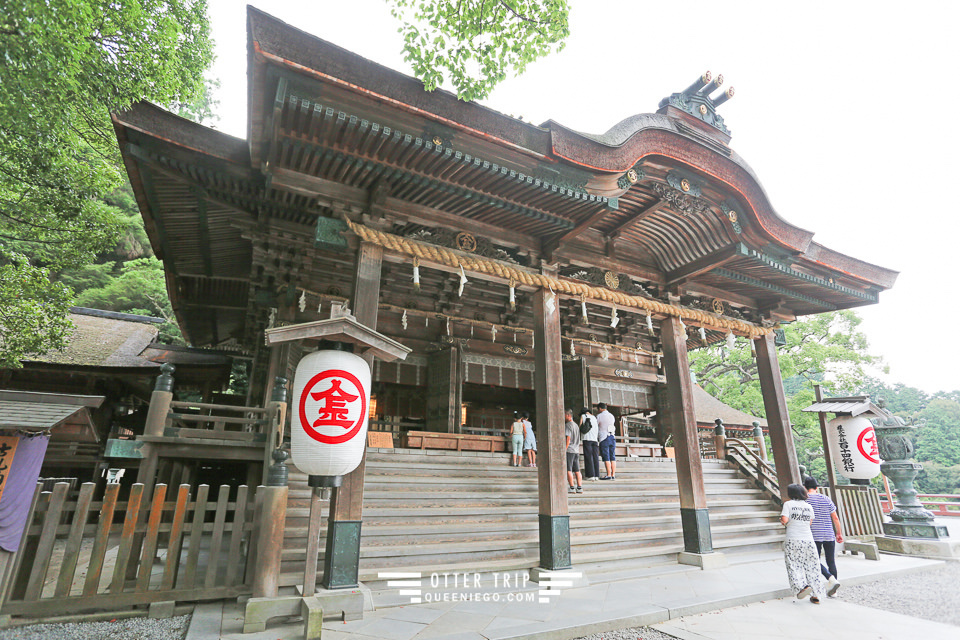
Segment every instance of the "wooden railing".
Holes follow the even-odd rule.
[[[825,495],[829,496],[838,507],[839,515],[843,528],[844,535],[849,538],[883,534],[883,516],[880,507],[878,490],[874,487],[855,485],[842,485],[831,491],[828,487],[822,487],[818,490]]]
[[[708,459],[713,459],[717,458],[715,429],[711,428],[701,428],[698,428],[698,436],[701,458]],[[750,450],[756,454],[760,455],[760,446],[754,438],[751,430],[731,428],[726,427],[726,437],[735,439],[742,443]]]
[[[403,435],[403,444],[404,448],[423,449],[442,449],[456,451],[472,451],[503,452],[508,451],[509,438],[502,436],[488,436],[465,434],[457,434],[442,432],[410,431]]]
[[[171,437],[198,438],[259,442],[264,442],[270,427],[273,408],[242,407],[192,402],[172,401],[164,429],[164,436]]]
[[[103,447],[99,443],[59,441],[50,441],[43,462],[48,468],[57,465],[74,465],[78,466],[85,465],[94,465],[100,461]]]
[[[917,494],[917,497],[923,506],[937,516],[960,516],[960,495],[956,494]],[[881,496],[880,501],[881,507],[884,513],[889,513],[892,509],[890,502],[886,496]]]
[[[654,437],[634,436],[618,436],[615,437],[616,443],[616,455],[627,457],[662,457],[664,454],[664,448]]]
[[[215,600],[251,593],[247,560],[256,556],[250,542],[255,540],[253,518],[256,506],[245,485],[234,489],[237,497],[230,502],[231,486],[221,485],[216,502],[207,502],[209,487],[201,484],[192,500],[189,485],[181,485],[168,503],[167,485],[156,485],[149,500],[144,502],[144,484],[133,484],[126,502],[118,501],[120,484],[108,484],[102,502],[93,502],[95,484],[85,483],[75,498],[68,498],[68,483],[58,483],[51,492],[41,492],[39,484],[15,561],[8,598],[0,609],[0,614],[39,617],[95,610],[119,611],[156,602]],[[155,558],[162,558],[162,564],[155,564]]]
[[[725,459],[737,465],[741,471],[752,478],[758,487],[768,493],[777,501],[781,502],[781,494],[777,477],[775,470],[743,441],[736,438],[725,438]]]

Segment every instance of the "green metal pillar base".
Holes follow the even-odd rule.
[[[359,583],[358,577],[359,569],[360,545],[361,521],[329,521],[327,527],[323,577],[320,583],[327,589],[357,588]]]
[[[900,523],[883,523],[883,530],[885,535],[905,538],[938,539],[949,538],[949,531],[946,526],[938,525],[925,522],[902,522]]]
[[[567,569],[571,567],[570,533],[569,522],[569,516],[552,516],[539,514],[539,533],[540,567],[549,570]]]
[[[684,543],[684,550],[689,553],[702,554],[712,553],[713,549],[708,509],[680,508]]]

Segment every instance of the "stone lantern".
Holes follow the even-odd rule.
[[[879,419],[876,429],[881,460],[881,471],[894,486],[896,501],[888,515],[892,521],[883,523],[884,533],[888,536],[907,538],[924,538],[936,540],[948,537],[948,527],[935,524],[933,514],[922,506],[917,497],[917,491],[914,486],[914,480],[923,467],[913,460],[914,449],[911,434],[918,426],[908,425],[903,419],[889,414]]]

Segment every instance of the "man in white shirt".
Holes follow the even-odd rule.
[[[604,463],[606,471],[606,475],[601,480],[615,480],[616,465],[615,450],[616,445],[615,436],[615,417],[608,411],[606,403],[599,403],[598,406],[599,411],[596,416],[599,431],[598,438],[600,456]]]

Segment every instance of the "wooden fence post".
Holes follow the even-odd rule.
[[[725,453],[725,444],[726,440],[725,433],[725,428],[722,419],[718,418],[715,421],[716,426],[714,430],[715,446],[715,455],[718,460],[724,460],[726,456]]]
[[[257,525],[256,556],[253,566],[253,597],[278,597],[279,581],[288,496],[287,476],[285,462],[288,455],[284,450],[276,449],[273,456],[275,463],[271,467],[268,476],[268,485],[258,487],[257,491],[263,497],[259,521]]]
[[[763,461],[767,461],[767,452],[763,432],[759,422],[755,421],[753,423],[753,435],[758,448],[758,453]]]

